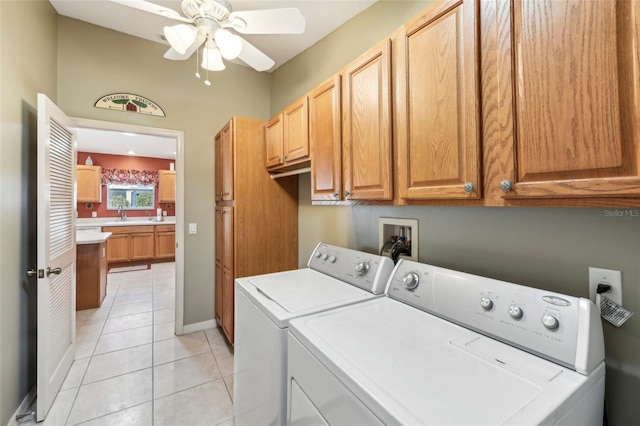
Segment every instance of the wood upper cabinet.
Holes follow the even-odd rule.
[[[508,202],[520,198],[572,198],[640,196],[640,48],[640,1],[522,0],[501,0],[497,2],[498,48],[497,73],[502,76],[498,86],[500,99],[499,116],[507,144],[503,147],[505,168],[502,175],[504,195]]]
[[[215,201],[228,201],[234,199],[234,154],[232,142],[233,138],[233,120],[231,120],[221,129],[215,137],[214,146],[215,144],[215,163],[216,167],[215,190]]]
[[[342,157],[341,112],[341,76],[337,75],[328,80],[309,93],[309,142],[311,151],[313,155],[311,159],[311,199],[329,201],[340,200],[342,192]]]
[[[398,190],[401,199],[459,199],[480,198],[483,184],[480,180],[481,144],[480,108],[479,29],[478,7],[475,0],[450,0],[437,3],[399,29],[397,33],[397,96],[396,100],[398,159]]]
[[[102,193],[101,188],[101,167],[98,166],[76,165],[77,191],[77,203],[101,203],[101,197]]]
[[[309,160],[308,106],[308,100],[307,96],[303,96],[265,124],[266,167],[271,170],[290,166],[304,162]]]
[[[158,190],[158,203],[175,203],[175,198],[176,188],[175,184],[176,180],[176,172],[172,170],[159,170],[158,173],[159,177]]]
[[[375,46],[345,68],[342,73],[343,77],[342,111],[343,117],[342,126],[342,137],[344,200],[389,200],[393,198],[392,173],[393,162],[392,143],[391,90],[391,41],[386,39]]]

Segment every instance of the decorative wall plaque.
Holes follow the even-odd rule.
[[[116,110],[132,112],[143,114],[165,117],[166,116],[161,107],[149,99],[138,95],[127,93],[116,93],[104,96],[98,100],[94,105],[97,108]]]

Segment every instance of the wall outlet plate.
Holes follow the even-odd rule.
[[[589,267],[589,296],[591,300],[595,302],[596,298],[596,291],[598,283],[606,283],[612,286],[610,291],[606,293],[603,293],[608,299],[619,305],[622,305],[622,288],[621,271],[605,269],[593,267]]]

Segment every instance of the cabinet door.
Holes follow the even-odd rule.
[[[128,234],[116,234],[114,233],[108,238],[107,243],[107,262],[110,263],[125,262],[129,261],[129,246],[130,246]]]
[[[308,116],[308,98],[305,96],[292,104],[283,111],[283,140],[284,162],[287,163],[297,162],[298,160],[307,159],[309,155]]]
[[[230,120],[216,136],[214,141],[215,147],[215,163],[216,167],[215,176],[215,197],[216,201],[227,200],[234,200],[234,182],[233,178],[234,174],[233,127],[233,120]]]
[[[477,198],[481,197],[480,167],[481,127],[479,123],[480,110],[479,85],[479,51],[477,5],[474,0],[440,2],[406,24],[398,31],[398,93],[397,100],[398,186],[400,199],[458,199]]]
[[[153,259],[154,255],[154,232],[148,232],[146,233],[136,233],[130,234],[130,251],[129,253],[131,261]]]
[[[640,1],[626,1],[540,0],[536,1],[499,0],[498,15],[507,17],[499,53],[500,74],[508,87],[501,87],[503,93],[512,95],[503,107],[501,121],[506,124],[512,144],[505,160],[513,165],[512,172],[502,178],[511,181],[511,191],[505,193],[505,197],[542,198],[573,198],[640,195],[640,101],[640,83],[640,57],[637,43],[640,38]],[[510,189],[506,181],[502,189]]]
[[[158,259],[175,258],[175,231],[164,231],[162,232],[155,232],[155,258]]]
[[[223,297],[222,293],[223,283],[223,266],[224,260],[223,256],[224,252],[224,226],[223,207],[215,207],[215,280],[214,284],[215,292],[215,314],[216,320],[220,326],[222,326],[223,316]]]
[[[222,207],[221,210],[223,237],[222,247],[223,251],[222,255],[223,259],[222,278],[222,327],[229,341],[233,344],[234,330],[234,251],[233,207]]]
[[[158,170],[159,177],[158,190],[158,203],[175,203],[175,186],[176,172],[169,170]]]
[[[392,198],[392,146],[390,44],[390,40],[384,40],[344,69],[343,116],[343,177],[345,193],[343,198],[358,200],[388,200]]]
[[[265,134],[266,160],[266,167],[271,168],[279,166],[284,162],[283,145],[283,135],[282,114],[279,114],[268,121],[265,125]]]
[[[311,151],[313,155],[311,162],[311,200],[340,200],[342,191],[342,159],[341,152],[342,148],[341,133],[341,76],[337,75],[312,91],[309,95],[309,139]]]
[[[76,165],[77,191],[77,203],[101,203],[101,167],[96,166]]]

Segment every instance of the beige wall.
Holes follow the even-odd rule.
[[[34,242],[36,231],[34,202],[36,165],[35,149],[37,141],[36,124],[37,93],[42,92],[56,100],[56,65],[57,45],[56,13],[47,0],[13,1],[1,0],[0,6],[0,340],[0,424],[6,425],[31,387],[35,384],[36,322],[36,279],[25,279],[25,271],[36,264]]]
[[[310,200],[310,178],[308,174],[299,176],[299,239],[300,265],[304,264],[316,243],[321,240],[371,252],[378,252],[378,222],[380,217],[415,218],[419,220],[420,236],[420,261],[578,296],[588,296],[588,266],[622,270],[624,303],[631,311],[640,312],[640,217],[634,215],[638,210],[628,210],[629,215],[617,218],[605,209],[497,208],[471,207],[371,207],[367,206],[347,207],[312,206]],[[381,1],[273,73],[271,110],[272,115],[323,81],[423,8],[427,4]],[[637,391],[640,387],[640,322],[635,316],[619,329],[604,322],[607,371],[606,387],[608,416],[611,425],[635,424],[640,416],[640,406],[637,402]]]
[[[58,104],[69,116],[171,129],[184,131],[185,223],[197,223],[198,235],[189,235],[185,230],[185,292],[184,325],[192,324],[214,319],[214,279],[214,196],[214,162],[213,137],[226,121],[234,115],[265,119],[269,117],[270,74],[256,72],[247,67],[229,64],[224,72],[210,73],[211,87],[206,86],[194,76],[196,57],[186,61],[168,61],[162,57],[168,47],[68,18],[59,17]],[[160,105],[166,113],[166,118],[93,108],[95,101],[105,95],[118,92],[130,92],[146,97]]]

